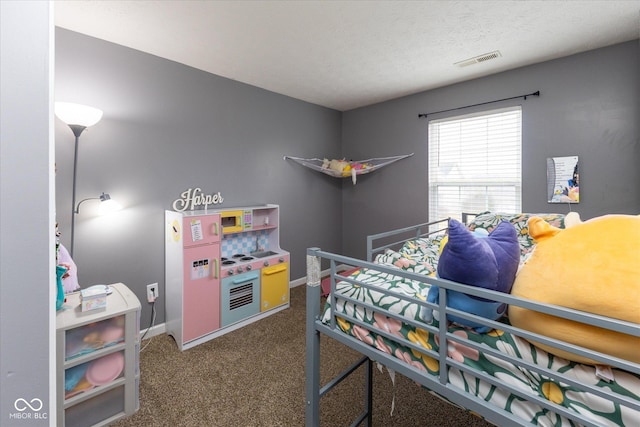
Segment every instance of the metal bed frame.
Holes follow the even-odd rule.
[[[404,240],[386,243],[374,248],[374,242],[408,234],[414,238],[445,230],[438,224],[448,220],[441,220],[374,235],[367,237],[367,261],[326,252],[318,248],[307,248],[306,334],[306,427],[320,425],[320,398],[362,365],[365,370],[365,400],[363,410],[351,426],[357,426],[364,422],[368,426],[372,426],[372,360],[405,376],[454,403],[475,412],[495,425],[530,425],[528,420],[524,420],[473,395],[449,383],[448,374],[450,366],[488,383],[495,385],[581,425],[596,427],[594,423],[586,417],[538,396],[527,394],[494,377],[447,357],[448,341],[453,341],[554,379],[558,381],[605,398],[635,411],[640,411],[640,403],[624,395],[580,382],[565,375],[488,348],[448,332],[446,319],[447,313],[503,330],[526,339],[553,346],[635,374],[640,375],[640,364],[613,357],[571,344],[453,309],[446,306],[446,290],[449,289],[505,303],[639,337],[640,328],[637,324],[556,306],[547,305],[501,293],[371,263],[373,254],[404,242]],[[336,280],[348,282],[437,310],[439,327],[415,321],[343,295],[339,299],[379,312],[386,316],[438,335],[440,344],[438,352],[420,347],[405,339],[387,333],[344,313],[338,315],[351,323],[362,326],[399,344],[431,356],[439,361],[439,373],[435,375],[421,371],[388,354],[382,352],[341,331],[336,324]],[[440,286],[438,305],[397,294],[352,278],[338,275],[337,267],[342,265],[371,269],[420,282]],[[320,335],[332,338],[361,353],[363,357],[324,386],[320,385]],[[331,289],[329,297],[330,322],[326,324],[321,321],[321,264],[329,262]],[[428,232],[435,227],[436,231]]]

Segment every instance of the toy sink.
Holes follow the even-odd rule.
[[[270,256],[276,255],[279,253],[272,251],[259,251],[257,252],[251,252],[250,255],[257,258],[262,258]]]

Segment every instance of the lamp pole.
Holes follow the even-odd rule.
[[[82,133],[86,128],[86,126],[78,125],[69,125],[75,137],[74,159],[73,170],[72,198],[72,203],[71,230],[70,251],[70,255],[73,259],[74,247],[74,232],[75,226],[76,204],[76,187],[77,165],[78,150],[79,142],[79,138]]]
[[[56,102],[55,107],[55,115],[70,127],[75,137],[74,159],[73,168],[72,202],[71,221],[71,233],[70,254],[73,258],[74,246],[74,235],[76,208],[76,187],[77,165],[79,138],[82,133],[86,128],[95,124],[101,119],[103,112],[98,109],[84,105],[65,102]]]

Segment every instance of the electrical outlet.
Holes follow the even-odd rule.
[[[155,283],[147,285],[147,298],[149,303],[153,303],[159,296],[158,289],[158,283]]]

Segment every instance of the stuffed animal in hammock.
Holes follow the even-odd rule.
[[[469,231],[465,226],[455,219],[449,219],[448,237],[438,261],[437,270],[438,277],[460,283],[506,293],[510,293],[519,264],[520,252],[516,231],[513,225],[505,220],[487,235],[483,236]],[[506,304],[460,293],[447,289],[447,306],[494,320],[499,318],[506,312]],[[448,315],[448,320],[473,329],[480,333],[487,333],[493,328],[453,315]],[[439,303],[439,286],[431,286],[427,296],[428,302]],[[424,310],[423,320],[431,321],[429,310]]]

